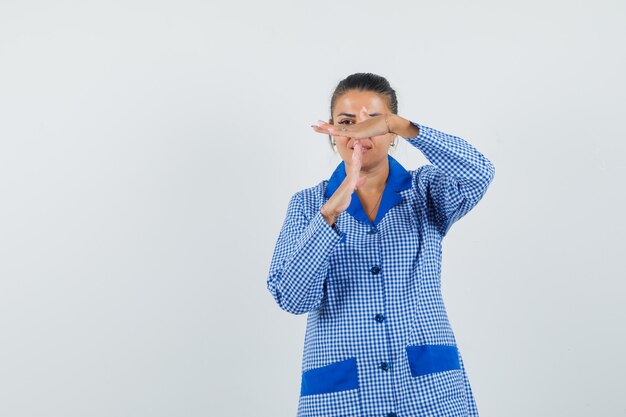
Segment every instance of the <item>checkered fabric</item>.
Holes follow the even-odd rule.
[[[289,202],[285,221],[279,234],[270,267],[267,287],[279,307],[292,314],[308,313],[302,364],[302,380],[297,416],[318,417],[359,416],[479,416],[460,352],[446,312],[440,288],[441,242],[453,223],[470,211],[484,195],[494,176],[494,164],[464,139],[412,122],[419,130],[418,136],[405,139],[421,151],[431,163],[409,172],[389,155],[389,174],[377,216],[373,223],[367,217],[355,192],[350,207],[340,215],[333,229],[324,220],[319,210],[346,177],[345,166],[342,161],[330,178],[294,194]]]

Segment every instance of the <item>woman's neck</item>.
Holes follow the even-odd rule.
[[[378,195],[384,190],[387,180],[389,172],[389,165],[388,160],[385,159],[385,161],[369,169],[361,169],[360,176],[365,176],[367,179],[363,185],[358,188],[359,194],[365,194],[367,195],[374,194]]]

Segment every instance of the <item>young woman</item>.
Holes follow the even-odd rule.
[[[331,99],[331,120],[312,126],[316,132],[332,135],[331,142],[343,160],[328,179],[294,194],[289,203],[285,220],[278,237],[266,286],[281,309],[294,314],[308,313],[297,416],[478,416],[476,404],[440,291],[441,241],[453,223],[470,211],[484,195],[494,176],[495,166],[467,141],[398,116],[396,94],[385,78],[369,73],[356,73],[339,82]],[[421,151],[431,163],[408,171],[387,153],[399,136]]]

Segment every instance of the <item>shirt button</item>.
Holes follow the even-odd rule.
[[[370,234],[374,234],[378,233],[378,230],[375,228],[373,228],[367,231],[369,232],[366,233]]]
[[[380,368],[385,371],[389,370],[390,366],[388,363],[384,362],[383,361],[380,365]]]
[[[382,322],[384,320],[384,316],[381,314],[379,313],[375,315],[375,320],[378,322]]]
[[[380,271],[381,269],[379,268],[381,267],[375,266],[371,268],[371,273],[374,274],[378,274]]]

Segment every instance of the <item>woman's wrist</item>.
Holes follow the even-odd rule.
[[[333,226],[336,222],[338,217],[338,214],[334,213],[333,211],[328,209],[325,205],[323,205],[320,210],[321,213],[324,219],[329,225],[329,226]]]
[[[408,120],[396,114],[390,114],[387,120],[390,132],[401,136],[404,138],[411,138],[417,136],[419,133],[419,129],[415,126]]]

